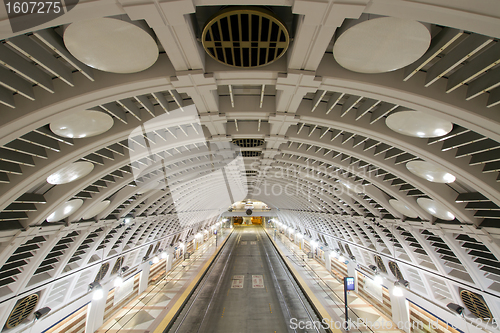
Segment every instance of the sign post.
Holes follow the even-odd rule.
[[[349,330],[349,326],[348,307],[348,299],[347,294],[348,296],[348,291],[352,291],[355,290],[355,284],[354,277],[344,277],[344,290],[345,310],[345,330]]]

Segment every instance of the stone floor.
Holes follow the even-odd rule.
[[[281,251],[289,260],[302,277],[309,287],[329,313],[333,321],[344,322],[345,313],[344,304],[343,283],[337,280],[333,275],[328,272],[324,266],[315,259],[308,259],[304,252],[296,244],[292,242],[286,237],[280,235],[275,238],[275,243]],[[379,311],[372,305],[357,294],[351,291],[348,296],[348,303],[352,311],[349,316],[351,320],[357,321],[356,315],[364,320],[370,321],[377,324],[371,326],[371,330],[362,325],[357,329],[351,329],[350,332],[359,332],[394,333],[403,333],[403,331],[398,329],[391,319],[386,316]],[[271,235],[272,229],[267,229]],[[394,329],[388,329],[385,327],[394,327]],[[384,328],[376,328],[379,325]]]
[[[143,333],[152,332],[158,325],[167,313],[202,267],[215,251],[215,239],[211,240],[201,245],[190,258],[179,263],[162,279],[155,284],[150,285],[142,294],[132,300],[109,319],[95,332],[100,333]],[[229,232],[229,229],[223,236],[218,239],[219,244]]]

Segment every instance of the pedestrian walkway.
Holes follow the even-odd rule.
[[[153,332],[177,301],[182,302],[181,297],[184,292],[190,285],[204,265],[210,260],[216,250],[215,240],[213,237],[208,241],[201,245],[197,251],[193,253],[190,258],[179,262],[165,277],[153,284],[149,285],[147,289],[140,295],[136,297],[103,324],[96,333],[142,333]],[[218,245],[222,244],[227,236],[231,233],[227,228],[218,239]]]
[[[344,296],[343,282],[333,275],[320,263],[316,259],[308,258],[304,251],[300,250],[298,245],[291,241],[282,234],[277,234],[275,238],[271,229],[266,229],[280,251],[288,260],[289,264],[300,274],[300,276],[328,312],[333,321],[337,324],[337,329],[345,321]],[[373,325],[362,325],[356,328],[352,328],[350,332],[399,333],[404,332],[398,329],[395,323],[389,318],[383,314],[374,306],[362,298],[356,292],[350,291],[348,297],[348,303],[350,308],[349,315],[351,322],[357,323],[359,317],[364,322],[371,322]]]

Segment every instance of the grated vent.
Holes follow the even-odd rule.
[[[387,273],[387,270],[385,266],[381,257],[377,255],[374,256],[374,257],[378,268],[380,272],[385,273]]]
[[[392,261],[389,261],[389,267],[392,273],[396,278],[396,279],[400,280],[404,280],[403,274],[401,272],[397,263]]]
[[[212,18],[208,22],[205,26],[202,33],[202,42],[205,49],[210,56],[216,60],[222,63],[230,66],[248,68],[263,66],[272,63],[281,57],[286,51],[289,45],[289,34],[285,26],[275,14],[268,10],[260,8],[250,7],[233,7],[219,12]]]
[[[235,139],[231,142],[236,145],[242,148],[258,147],[263,145],[264,144],[264,140],[262,139]]]
[[[16,304],[8,318],[6,324],[6,328],[12,328],[17,326],[23,321],[32,313],[38,302],[39,298],[38,294],[32,294],[22,299]]]
[[[102,264],[97,275],[96,276],[94,282],[100,282],[104,277],[109,269],[109,263],[105,263],[103,264]]]
[[[121,267],[123,263],[124,259],[124,257],[119,257],[116,261],[111,272],[111,276],[112,275],[118,274]]]
[[[241,151],[242,157],[257,157],[261,156],[261,151]]]
[[[460,290],[460,296],[464,304],[470,312],[478,318],[484,319],[488,319],[493,318],[489,308],[484,300],[482,296],[467,290]]]

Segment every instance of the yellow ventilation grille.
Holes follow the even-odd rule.
[[[119,273],[119,271],[123,263],[124,259],[123,257],[119,257],[116,261],[111,272],[111,275],[115,275],[115,274]]]
[[[392,273],[396,278],[396,279],[400,280],[404,280],[404,278],[399,268],[397,263],[392,261],[389,262],[389,267]]]
[[[377,255],[375,255],[375,260],[378,268],[381,273],[387,273],[387,270],[385,266],[381,257]]]
[[[12,328],[17,326],[23,321],[32,313],[36,306],[38,302],[39,298],[38,294],[32,294],[22,299],[16,304],[9,317],[6,323],[6,328]]]
[[[460,295],[463,302],[469,311],[477,317],[486,320],[492,318],[492,315],[489,308],[481,295],[476,294],[467,290],[461,290]]]
[[[202,35],[202,42],[205,49],[210,56],[216,60],[222,63],[230,66],[248,68],[257,67],[269,64],[280,58],[286,51],[289,45],[289,34],[284,24],[271,12],[265,9],[248,7],[238,7],[236,8],[229,8],[220,12],[210,19],[203,30]]]
[[[109,263],[104,263],[100,268],[98,273],[95,278],[94,282],[100,282],[104,277],[109,269]]]

